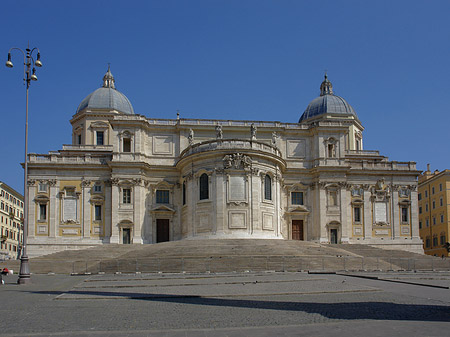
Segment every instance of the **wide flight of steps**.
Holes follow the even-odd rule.
[[[343,245],[327,245],[302,241],[249,239],[206,239],[201,240],[186,240],[147,245],[121,245],[111,244],[80,250],[69,250],[30,259],[30,271],[37,274],[48,273],[70,274],[101,273],[136,273],[163,272],[210,273],[256,271],[316,271],[320,272],[366,270],[450,270],[450,260],[395,250],[386,250],[364,245],[351,244]],[[19,261],[0,262],[1,267],[5,266],[18,272]]]

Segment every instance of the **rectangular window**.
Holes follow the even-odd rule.
[[[100,221],[102,218],[102,206],[100,205],[95,205],[95,219],[96,221]]]
[[[338,204],[338,200],[337,191],[334,190],[330,190],[329,193],[329,205],[332,206],[337,206]]]
[[[123,141],[123,152],[131,152],[131,139],[129,138],[124,138]]]
[[[422,207],[420,205],[419,210],[419,214],[422,214]]]
[[[182,200],[184,206],[186,203],[186,182],[183,182],[182,189]]]
[[[427,190],[425,190],[425,198],[429,197],[428,196]]]
[[[435,209],[435,202],[433,199],[432,204],[432,209]]]
[[[443,205],[443,198],[440,198],[440,207],[444,206]]]
[[[426,227],[429,227],[429,220],[427,217],[426,222]]]
[[[291,192],[291,204],[294,205],[302,205],[304,204],[303,197],[303,192]]]
[[[431,218],[433,219],[433,225],[436,225],[436,218],[435,217]]]
[[[49,186],[45,183],[39,183],[38,188],[38,192],[46,193],[47,192],[47,188]]]
[[[419,221],[419,229],[422,229],[422,221]]]
[[[432,194],[435,194],[435,189],[436,188],[432,187]]]
[[[430,238],[426,238],[426,247],[429,248],[430,246]]]
[[[429,203],[425,204],[425,211],[428,212],[428,204]]]
[[[131,189],[123,189],[123,204],[130,204],[131,202]]]
[[[82,140],[82,136],[81,135],[77,135],[77,144],[80,145],[81,145]]]
[[[443,223],[444,223],[444,216],[442,213],[440,216],[440,222]]]
[[[96,145],[104,145],[104,132],[102,131],[97,131],[96,134]]]
[[[443,192],[442,191],[442,184],[439,184],[439,191]]]
[[[47,209],[46,204],[40,204],[39,220],[46,220],[47,218]]]
[[[402,207],[401,210],[401,216],[402,222],[406,223],[407,221],[408,223],[408,208],[406,207]]]
[[[440,244],[443,245],[446,243],[446,236],[445,235],[441,235],[440,238]]]
[[[355,223],[360,223],[361,221],[361,208],[359,207],[354,207],[354,219]]]
[[[435,236],[433,238],[433,245],[434,247],[438,246],[438,238],[439,237]]]
[[[418,195],[418,200],[420,201],[422,198],[422,196],[420,192]]]
[[[168,204],[169,202],[169,190],[157,190],[156,193],[156,203],[161,204]]]
[[[102,186],[98,184],[95,184],[94,187],[94,192],[97,193],[101,193],[102,191]]]

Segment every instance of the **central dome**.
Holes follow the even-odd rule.
[[[108,66],[108,70],[103,79],[103,86],[99,88],[87,96],[79,105],[76,112],[77,113],[85,109],[94,109],[111,110],[115,110],[121,113],[128,114],[134,114],[134,110],[130,102],[126,96],[119,91],[115,89],[115,81],[113,76]]]
[[[346,100],[339,96],[333,94],[332,85],[325,74],[325,79],[322,83],[320,88],[321,92],[320,96],[311,101],[302,115],[299,120],[299,124],[300,123],[311,118],[326,114],[343,115],[351,115],[358,119],[356,112],[353,108]]]

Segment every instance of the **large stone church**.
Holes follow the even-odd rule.
[[[197,238],[263,238],[289,240],[304,240],[322,243],[370,244],[380,247],[423,252],[418,230],[417,171],[414,162],[390,161],[376,151],[363,150],[363,127],[354,109],[345,99],[334,94],[332,85],[326,76],[320,87],[320,96],[311,101],[297,123],[287,123],[255,120],[155,119],[136,114],[128,98],[115,88],[115,79],[108,68],[101,87],[90,94],[81,102],[72,118],[72,145],[62,145],[61,150],[47,154],[29,154],[29,177],[28,250],[30,257],[67,249],[77,249],[105,244],[154,244],[159,242]]]

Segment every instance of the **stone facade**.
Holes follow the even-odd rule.
[[[63,145],[62,150],[43,155],[29,154],[29,254],[33,256],[65,249],[75,249],[102,244],[151,244],[163,241],[196,238],[260,238],[308,240],[323,243],[356,243],[423,252],[418,230],[417,197],[417,171],[414,162],[394,162],[374,151],[362,151],[362,133],[364,129],[354,112],[335,113],[331,110],[307,118],[298,123],[287,123],[260,121],[178,119],[156,119],[118,110],[112,106],[92,107],[86,104],[72,117],[73,145]],[[328,79],[322,85],[329,85],[323,95],[332,95]],[[115,83],[109,70],[105,77]]]

